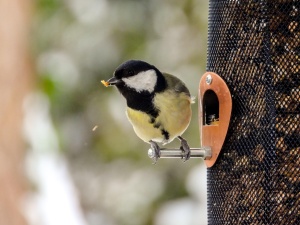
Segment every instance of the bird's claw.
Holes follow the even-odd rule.
[[[181,146],[180,149],[182,150],[183,154],[182,158],[185,163],[190,158],[191,154],[190,148],[186,140],[183,138],[179,136],[178,138],[181,142]]]
[[[150,141],[151,147],[151,148],[153,151],[153,157],[152,155],[153,164],[156,164],[159,158],[160,158],[160,154],[161,152],[160,148],[156,142],[152,141]]]

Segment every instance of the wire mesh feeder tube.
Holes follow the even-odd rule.
[[[191,154],[190,158],[198,158],[207,159],[211,157],[211,148],[209,147],[204,147],[200,148],[190,148]],[[160,158],[183,158],[184,156],[184,154],[182,150],[180,149],[170,149],[162,148],[160,154]],[[148,154],[149,158],[154,158],[155,154],[155,150],[151,148],[148,150]]]
[[[300,112],[300,15],[300,0],[252,0],[244,1],[222,0],[210,0],[209,13],[209,22],[207,71],[212,71],[222,76],[229,88],[232,95],[233,109],[227,136],[217,161],[213,167],[208,169],[207,177],[208,195],[208,225],[226,224],[243,225],[272,225],[300,224]]]

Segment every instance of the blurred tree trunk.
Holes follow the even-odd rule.
[[[22,137],[22,104],[25,96],[29,89],[31,81],[31,69],[28,51],[29,18],[31,1],[25,0],[0,0],[0,127],[0,220],[0,225],[21,225],[26,224],[25,218],[22,214],[22,202],[26,189],[26,185],[24,175],[24,152],[25,146]]]

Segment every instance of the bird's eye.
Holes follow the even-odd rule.
[[[128,70],[127,73],[128,76],[133,76],[134,75],[134,71],[132,70]]]

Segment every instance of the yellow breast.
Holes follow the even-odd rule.
[[[161,93],[157,93],[154,98],[153,103],[159,110],[159,114],[155,121],[147,114],[141,111],[135,110],[127,107],[127,116],[132,125],[135,132],[139,138],[146,142],[152,141],[167,143],[171,141],[176,137],[181,135],[185,131],[188,126],[191,119],[192,112],[191,109],[191,101],[190,97],[183,93],[175,95],[170,91],[166,91]],[[165,139],[166,135],[164,135],[162,131],[168,132],[168,140]]]

